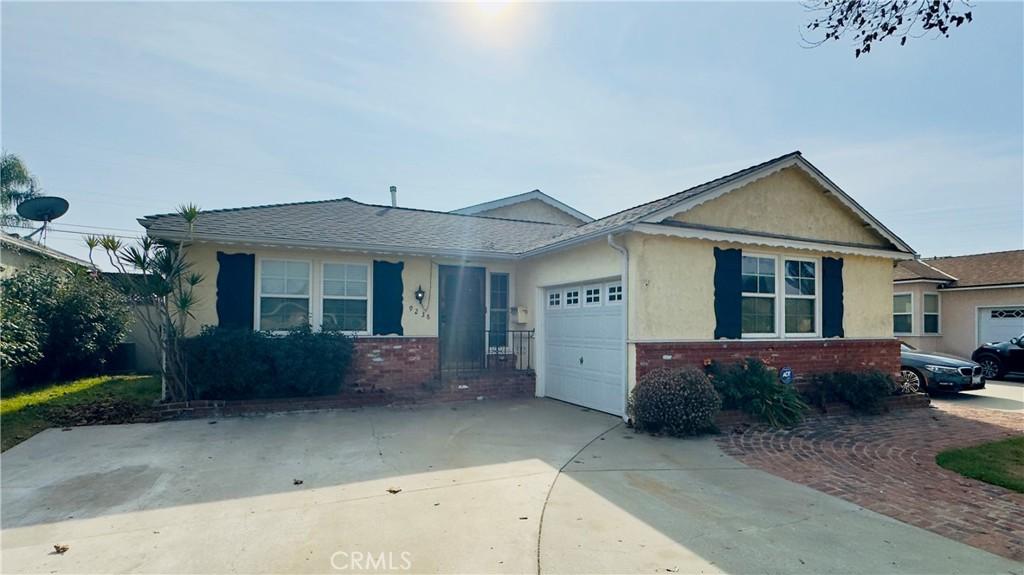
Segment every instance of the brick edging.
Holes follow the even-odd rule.
[[[891,396],[884,399],[882,409],[883,413],[893,410],[920,408],[926,408],[930,406],[930,398],[927,394],[918,393],[906,395]],[[760,425],[764,423],[760,420],[739,410],[722,410],[716,417],[715,422],[717,427],[723,431],[733,426],[740,425]],[[849,415],[855,412],[847,403],[827,403],[824,409],[812,405],[805,419]]]
[[[535,386],[535,376],[533,371],[511,371],[484,372],[476,376],[456,378],[444,383],[437,381],[427,385],[402,389],[395,393],[378,389],[362,392],[350,392],[338,395],[317,397],[239,400],[196,400],[185,402],[160,403],[155,406],[155,411],[161,420],[217,417],[341,409],[350,409],[374,406],[421,405],[473,401],[533,397]]]

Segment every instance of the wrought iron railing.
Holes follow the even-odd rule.
[[[440,370],[444,375],[471,374],[486,370],[517,370],[522,371],[534,369],[533,360],[534,330],[485,330],[482,345],[465,345],[458,349],[454,349],[446,353],[443,348],[440,357]]]
[[[487,350],[485,361],[485,368],[493,369],[532,370],[534,330],[509,330],[497,331],[489,330],[486,332]]]

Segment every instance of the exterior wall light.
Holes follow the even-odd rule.
[[[414,296],[417,302],[422,305],[425,296],[425,292],[420,284],[414,294]]]

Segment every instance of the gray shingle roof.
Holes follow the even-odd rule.
[[[800,155],[799,150],[784,155],[682,191],[662,198],[627,209],[572,229],[555,240],[533,246],[535,250],[552,244],[570,241],[584,236],[595,235],[608,232],[625,225],[639,221],[652,214],[669,207],[674,204],[697,196],[703,193],[742,178],[767,166]]]
[[[365,204],[348,199],[260,206],[203,212],[197,221],[193,237],[197,240],[399,252],[426,254],[458,254],[499,257],[530,256],[623,230],[681,202],[706,194],[784,162],[800,162],[827,182],[826,177],[804,160],[798,150],[663,198],[636,206],[577,227],[499,218]],[[185,239],[183,220],[174,213],[139,219],[152,237],[176,240]],[[829,185],[860,213],[865,220],[893,241],[895,251],[914,252],[907,246],[828,180]]]
[[[949,281],[944,287],[953,288],[1024,284],[1024,250],[1007,251],[948,257],[928,258],[918,261],[899,262],[894,275],[895,280],[933,279]]]
[[[899,262],[894,271],[894,281],[916,280],[920,280],[955,281],[954,277],[926,264],[919,260],[908,260]]]
[[[347,198],[343,199],[219,210],[203,211],[196,221],[193,237],[197,240],[379,250],[413,253],[461,253],[501,257],[518,254],[535,245],[546,243],[573,228],[559,225],[365,204]],[[176,213],[144,217],[139,220],[151,236],[168,239],[184,239],[184,220]]]

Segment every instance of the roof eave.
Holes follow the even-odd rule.
[[[186,241],[205,243],[231,244],[310,249],[325,249],[372,253],[448,257],[462,259],[489,259],[508,260],[517,259],[517,253],[480,250],[433,249],[354,242],[329,242],[261,237],[255,236],[249,237],[243,236],[195,233],[190,235],[182,232],[172,232],[147,229],[147,234],[152,238],[179,242]]]
[[[687,224],[642,223],[631,227],[635,231],[641,233],[720,242],[747,244],[821,252],[880,257],[896,260],[910,259],[915,256],[900,251],[865,245],[762,233]]]
[[[578,236],[565,240],[552,242],[536,248],[523,252],[519,256],[524,259],[538,256],[568,248],[597,239],[616,234],[632,230],[634,224],[628,223],[599,230]]]

